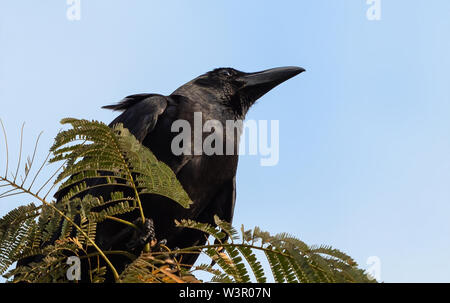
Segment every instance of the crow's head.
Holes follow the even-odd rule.
[[[173,93],[193,97],[204,97],[215,102],[219,102],[231,108],[239,116],[245,116],[249,108],[262,96],[278,85],[306,70],[299,67],[281,67],[253,73],[246,73],[230,68],[219,68],[202,75],[198,77],[181,87]]]

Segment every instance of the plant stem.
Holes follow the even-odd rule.
[[[133,228],[139,231],[142,230],[139,227],[132,223],[128,221],[124,220],[121,219],[116,217],[111,216],[107,216],[104,218],[111,220],[124,224]]]
[[[116,250],[118,251],[105,251],[104,254],[107,255],[121,255],[125,256],[131,260],[132,261],[136,260],[136,256],[126,251]],[[80,256],[80,259],[93,257],[99,255],[98,251],[97,253],[93,253],[87,254],[83,256]]]
[[[263,251],[273,252],[273,250],[264,247],[246,244],[224,243],[220,244],[215,244],[199,246],[194,246],[182,249],[179,249],[175,251],[165,252],[152,252],[152,254],[165,254],[170,253],[168,254],[189,253],[201,253],[199,252],[194,252],[194,250],[200,250],[209,248],[234,247],[244,247],[258,250]],[[276,252],[282,255],[291,259],[295,259],[290,255],[277,250]]]

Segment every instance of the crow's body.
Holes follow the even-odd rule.
[[[188,121],[193,126],[194,112],[203,112],[203,120],[214,119],[223,119],[234,120],[233,114],[223,109],[214,111],[206,107],[210,104],[200,102],[207,100],[192,99],[177,95],[165,96],[154,95],[148,96],[142,95],[128,96],[123,102],[134,103],[112,122],[111,126],[117,123],[122,123],[127,128],[147,147],[152,151],[159,160],[165,162],[175,173],[178,179],[189,196],[194,203],[187,209],[161,196],[145,195],[141,198],[145,215],[153,221],[157,240],[166,239],[168,247],[185,247],[203,244],[206,239],[202,233],[197,231],[176,228],[174,221],[188,218],[201,222],[214,224],[213,216],[218,215],[221,219],[231,222],[233,213],[235,198],[235,178],[238,160],[237,154],[226,156],[214,155],[210,156],[202,155],[185,155],[175,156],[171,150],[172,139],[178,134],[171,131],[172,122],[180,119]],[[110,246],[110,241],[124,226],[111,221],[107,221],[98,225],[97,241],[104,246]],[[185,256],[183,263],[192,264],[197,257]],[[110,247],[104,247],[108,249],[117,249],[125,243],[121,241]],[[146,122],[138,119],[143,116],[147,116]]]
[[[127,97],[116,105],[104,106],[107,108],[123,112],[110,124],[122,123],[142,144],[150,149],[158,159],[166,163],[173,171],[193,202],[190,208],[186,209],[164,197],[153,195],[143,195],[141,199],[146,217],[153,220],[157,240],[166,239],[168,248],[183,248],[206,243],[206,238],[202,232],[177,228],[174,223],[175,219],[190,219],[214,225],[214,214],[231,223],[233,216],[236,193],[236,173],[238,161],[238,145],[240,130],[231,137],[224,136],[223,147],[227,146],[227,140],[232,140],[235,152],[231,155],[183,155],[175,156],[171,149],[172,139],[178,134],[171,131],[173,122],[181,119],[189,122],[193,131],[194,113],[202,113],[203,122],[210,120],[219,120],[225,128],[226,120],[244,119],[248,110],[256,100],[279,84],[304,71],[297,67],[273,69],[256,73],[245,73],[229,68],[217,69],[196,78],[182,86],[168,96],[153,94],[140,94]],[[126,250],[130,234],[123,233],[124,225],[116,222],[107,220],[98,224],[96,241],[103,250]],[[111,260],[119,272],[123,269],[130,260],[117,256],[111,256]],[[114,188],[109,188],[101,192],[97,190],[88,192],[87,194],[108,196]],[[198,255],[183,256],[182,264],[193,264]],[[138,213],[126,214],[123,218],[130,221],[139,218]],[[202,134],[204,138],[209,134]]]

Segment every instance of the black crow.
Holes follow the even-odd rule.
[[[139,94],[128,96],[117,104],[103,107],[122,112],[109,126],[121,123],[145,146],[149,148],[159,160],[167,164],[174,172],[193,203],[190,207],[186,209],[164,197],[153,195],[145,195],[141,197],[145,216],[153,223],[154,229],[147,225],[147,233],[137,236],[141,240],[140,247],[130,249],[135,253],[139,253],[143,247],[143,243],[151,236],[159,240],[164,240],[169,248],[183,248],[206,243],[206,237],[202,232],[175,227],[174,220],[189,219],[214,225],[214,215],[230,223],[232,222],[236,195],[236,173],[238,162],[238,147],[242,126],[237,123],[231,134],[225,131],[227,122],[243,120],[249,109],[258,99],[278,85],[304,71],[298,67],[281,67],[253,73],[246,73],[230,68],[218,68],[204,74],[181,86],[168,96],[156,94]],[[195,115],[202,114],[202,124],[214,119],[222,124],[224,134],[222,143],[224,154],[210,154],[197,150],[195,141],[182,154],[175,152],[173,142],[178,133],[173,131],[174,121],[186,121],[194,132]],[[97,225],[96,241],[103,250],[130,250],[129,243],[135,235],[125,229],[123,224],[107,220]],[[120,256],[111,256],[111,260],[119,272],[131,261]],[[197,260],[198,254],[184,255],[181,263],[191,265]],[[139,218],[139,213],[126,214],[123,218],[132,221]],[[200,141],[204,140],[212,132],[202,133]],[[86,193],[98,196],[99,192],[90,191]],[[109,196],[110,188],[108,193],[102,190],[101,195]],[[226,150],[227,146],[232,146],[231,150]]]
[[[153,197],[144,201],[144,212],[153,220],[157,239],[166,239],[169,247],[185,247],[204,243],[206,238],[199,232],[175,229],[173,220],[186,218],[214,224],[213,216],[218,215],[222,220],[232,223],[236,192],[236,172],[238,161],[238,137],[242,130],[238,128],[233,136],[223,135],[223,155],[208,155],[204,153],[195,155],[194,142],[190,145],[192,149],[186,154],[175,155],[172,149],[172,141],[178,133],[172,131],[172,124],[180,119],[188,122],[194,131],[194,113],[201,113],[203,122],[214,120],[220,121],[225,131],[226,121],[243,120],[250,107],[262,96],[281,83],[304,71],[304,69],[297,67],[283,67],[252,73],[244,73],[231,68],[219,68],[198,77],[180,87],[168,96],[153,94],[141,94],[129,96],[116,105],[103,107],[124,112],[109,124],[121,123],[133,133],[139,141],[153,152],[157,158],[170,166],[193,202],[190,208],[186,209],[174,203],[169,203],[162,198]],[[225,148],[231,144],[234,148],[231,156],[226,154]],[[204,132],[202,140],[210,134]]]

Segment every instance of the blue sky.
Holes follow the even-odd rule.
[[[257,157],[241,156],[237,179],[237,202],[234,225],[259,226],[274,233],[288,231],[310,244],[329,244],[350,254],[365,268],[367,257],[378,256],[381,262],[381,280],[388,282],[450,282],[450,219],[450,89],[448,72],[450,68],[450,2],[445,0],[423,1],[381,0],[381,21],[370,21],[365,17],[368,6],[365,0],[266,1],[131,1],[81,0],[81,21],[67,21],[65,1],[0,0],[0,117],[7,127],[11,146],[25,121],[26,151],[32,152],[32,141],[42,129],[41,152],[42,157],[60,128],[59,119],[70,116],[110,122],[116,114],[99,108],[132,93],[149,92],[168,94],[194,77],[216,67],[229,66],[245,71],[255,71],[278,66],[295,65],[306,68],[307,72],[285,83],[262,98],[250,112],[248,119],[280,120],[280,161],[276,167],[261,167]],[[28,199],[13,199],[0,201],[0,216]],[[2,140],[0,160],[3,166],[4,154]],[[17,146],[10,147],[13,155]]]

